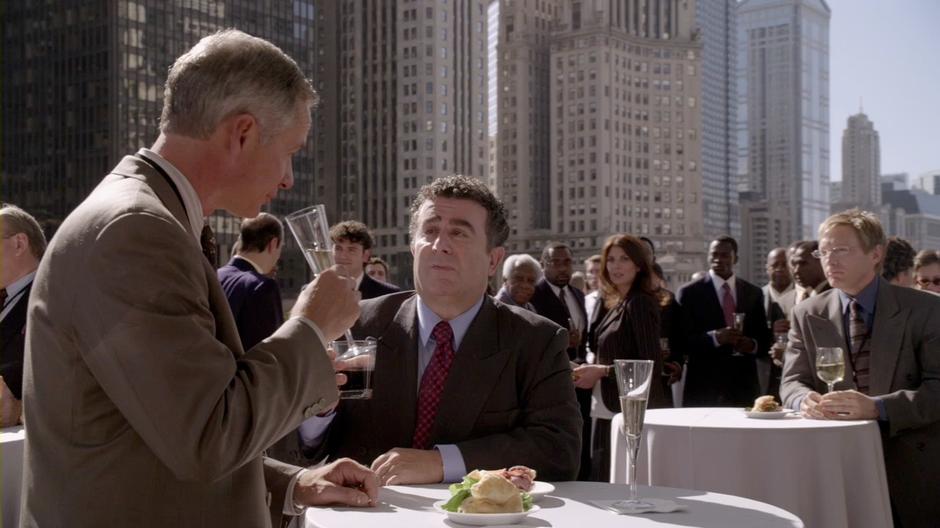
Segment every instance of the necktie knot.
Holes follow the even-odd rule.
[[[860,320],[864,320],[862,316],[863,310],[861,306],[857,301],[853,299],[849,304],[849,310],[851,319],[856,321]]]
[[[445,345],[452,345],[454,336],[452,326],[446,321],[441,321],[436,324],[432,331],[431,335],[438,347]]]

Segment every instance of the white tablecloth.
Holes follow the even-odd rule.
[[[672,499],[688,507],[685,511],[630,516],[618,515],[594,505],[589,501],[596,500],[624,499],[628,492],[628,486],[591,482],[555,483],[556,491],[541,499],[539,503],[541,510],[528,516],[521,526],[583,527],[598,528],[629,526],[658,528],[681,527],[747,528],[802,527],[801,521],[794,515],[774,506],[743,498],[714,493],[664,488],[640,487],[638,495],[644,497]],[[392,486],[380,489],[379,504],[374,508],[309,508],[306,515],[306,527],[311,528],[338,528],[361,527],[405,528],[460,526],[446,521],[446,517],[432,508],[433,502],[447,498],[449,494],[444,485],[428,486]]]
[[[643,484],[707,490],[741,496],[773,504],[796,514],[810,527],[833,528],[879,528],[892,526],[880,434],[877,424],[871,421],[826,421],[805,419],[795,416],[774,420],[748,418],[740,408],[682,408],[648,410],[638,461],[637,482]],[[612,441],[611,478],[613,482],[626,482],[626,444],[620,431],[622,416],[618,414],[612,423],[611,432]]]
[[[2,466],[2,526],[14,527],[18,526],[22,480],[23,453],[25,436],[23,425],[9,428],[0,429],[0,466]]]

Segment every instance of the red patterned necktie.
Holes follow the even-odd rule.
[[[723,284],[723,295],[722,306],[724,317],[727,327],[734,327],[735,302],[729,285],[727,282]]]
[[[862,313],[861,308],[856,300],[852,300],[849,305],[850,313],[850,321],[849,330],[852,349],[853,359],[852,363],[855,373],[857,384],[856,390],[867,395],[869,391],[870,363],[870,351],[867,345],[868,330]]]
[[[441,320],[434,328],[431,334],[437,344],[431,360],[426,368],[422,378],[419,392],[417,418],[412,447],[416,449],[427,449],[429,445],[432,427],[434,423],[445,383],[455,355],[453,344],[453,331],[449,323]]]

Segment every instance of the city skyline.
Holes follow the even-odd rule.
[[[912,181],[929,170],[940,169],[940,157],[937,152],[935,128],[940,121],[940,100],[934,95],[940,82],[940,68],[935,65],[940,52],[940,42],[935,37],[935,25],[940,19],[940,3],[932,0],[910,0],[903,2],[884,2],[877,0],[826,0],[832,10],[830,26],[830,83],[831,97],[830,120],[839,132],[850,116],[856,114],[862,109],[878,130],[881,138],[881,166],[882,174],[908,172]],[[833,182],[842,178],[841,156],[832,155],[830,172]],[[840,153],[842,140],[840,132],[830,135],[831,153]]]

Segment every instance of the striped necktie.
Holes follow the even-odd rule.
[[[852,300],[849,305],[850,316],[849,333],[853,356],[852,365],[854,369],[857,386],[856,390],[867,395],[869,390],[869,384],[870,352],[868,342],[868,330],[862,312],[862,308],[856,300]]]

